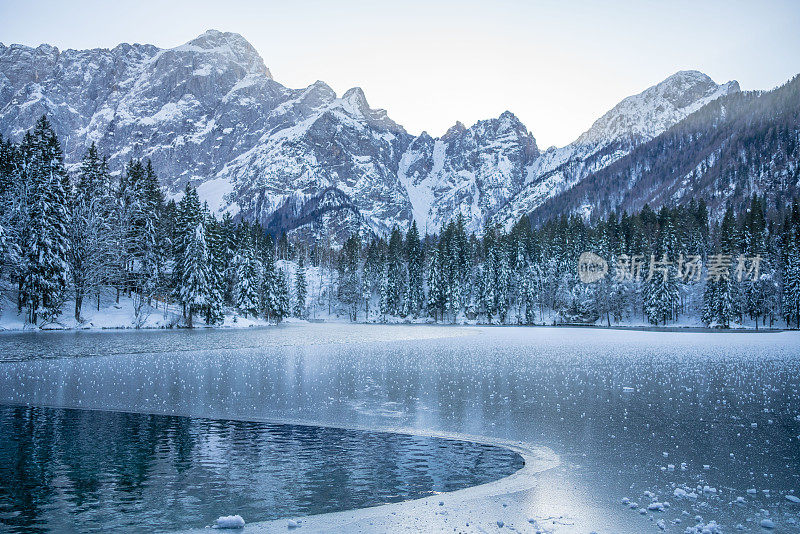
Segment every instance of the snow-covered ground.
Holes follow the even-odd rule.
[[[180,311],[175,304],[167,304],[153,299],[150,304],[138,300],[135,295],[131,297],[121,294],[117,303],[116,292],[112,287],[101,292],[100,306],[98,311],[95,295],[84,297],[80,322],[74,319],[74,299],[68,299],[64,302],[60,316],[53,321],[41,323],[35,326],[26,323],[25,311],[18,313],[16,303],[11,293],[5,293],[0,299],[0,331],[41,330],[83,330],[152,329],[173,328],[184,325]],[[232,309],[228,309],[222,327],[231,328],[243,328],[269,325],[266,321],[253,317],[246,318]],[[194,322],[195,327],[206,327],[202,317],[195,317]]]

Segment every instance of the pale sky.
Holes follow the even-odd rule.
[[[436,137],[458,120],[468,125],[510,109],[528,126],[541,148],[569,143],[622,98],[639,92],[679,70],[694,69],[705,72],[719,83],[737,79],[743,89],[771,89],[800,72],[800,1],[574,1],[397,1],[393,2],[340,0],[335,2],[162,0],[68,1],[0,0],[0,42],[36,45],[45,42],[64,48],[112,47],[121,42],[151,43],[161,47],[177,46],[211,28],[240,33],[256,47],[277,81],[292,88],[304,87],[321,79],[340,95],[351,86],[362,86],[371,106],[383,108],[412,134],[426,130]]]

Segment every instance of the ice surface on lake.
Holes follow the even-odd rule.
[[[25,348],[7,341],[2,351],[6,358],[23,359],[26,350],[40,358],[0,365],[0,402],[100,408],[160,413],[304,422],[350,427],[471,434],[549,446],[562,457],[562,465],[542,474],[541,488],[528,492],[529,512],[542,528],[569,532],[568,522],[619,532],[657,531],[660,518],[671,532],[695,527],[692,517],[701,517],[702,525],[732,531],[738,523],[754,530],[766,518],[780,529],[796,528],[799,507],[784,496],[800,492],[800,420],[800,333],[668,333],[586,329],[307,325],[240,332],[153,332],[118,341],[117,334],[93,334],[102,346],[128,348],[89,351],[109,356],[44,359],[40,342],[53,352],[71,354],[75,334],[57,334]],[[650,504],[672,500],[668,508],[648,510]],[[638,506],[619,505],[624,495]],[[735,498],[747,494],[744,504]]]

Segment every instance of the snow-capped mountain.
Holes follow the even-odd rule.
[[[453,126],[440,139],[433,139],[425,132],[415,139],[399,161],[399,177],[408,192],[414,217],[421,229],[434,232],[458,213],[464,215],[469,230],[480,232],[488,218],[510,199],[523,185],[525,170],[540,154],[534,138],[516,116],[507,111],[495,119],[481,121],[466,129],[460,122]]]
[[[411,137],[381,110],[370,110],[362,91],[354,87],[340,98],[322,81],[300,90],[288,89],[275,81],[256,51],[241,35],[211,30],[182,46],[164,50],[148,45],[120,45],[111,50],[63,51],[47,45],[34,48],[17,45],[0,47],[0,134],[18,138],[45,112],[62,139],[68,164],[77,163],[91,141],[110,157],[111,168],[119,170],[131,156],[151,159],[169,193],[177,196],[188,181],[196,185],[202,198],[217,212],[229,211],[264,221],[290,197],[312,198],[333,187],[348,195],[370,228],[383,231],[397,221],[406,224],[411,215],[409,201],[397,177],[397,163]]]
[[[211,30],[184,45],[170,49],[124,43],[112,49],[59,50],[51,46],[0,45],[0,134],[17,139],[43,114],[47,114],[63,143],[68,165],[76,165],[92,141],[109,157],[112,169],[118,172],[131,157],[151,159],[169,194],[178,196],[187,182],[192,182],[212,210],[257,220],[275,229],[329,234],[337,239],[356,228],[384,233],[395,225],[405,229],[414,218],[422,231],[436,232],[458,213],[464,214],[471,230],[480,231],[488,220],[508,223],[613,162],[720,95],[738,91],[736,81],[720,86],[699,72],[681,72],[638,95],[623,100],[570,146],[541,153],[528,130],[510,111],[467,128],[459,122],[440,138],[410,135],[383,111],[370,108],[362,89],[352,88],[340,97],[321,80],[304,89],[289,89],[274,80],[258,52],[240,35]]]
[[[636,212],[646,204],[652,208],[683,203],[702,198],[713,216],[719,219],[728,207],[745,212],[753,195],[764,197],[769,205],[781,206],[800,191],[800,75],[772,91],[736,92],[720,97],[676,124],[659,136],[639,145],[623,158],[588,176],[570,189],[551,197],[531,212],[535,221],[543,221],[558,215],[572,213],[603,217],[614,211]]]
[[[527,169],[528,174],[524,188],[494,216],[494,220],[509,226],[518,220],[523,214],[532,212],[546,201],[572,187],[587,176],[604,168],[631,152],[635,147],[654,138],[707,104],[725,95],[740,92],[739,84],[735,81],[719,85],[706,75],[697,71],[681,71],[640,93],[626,98],[601,117],[575,141],[566,147],[549,149]]]

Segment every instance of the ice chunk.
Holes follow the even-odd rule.
[[[768,518],[765,518],[760,521],[760,526],[764,528],[771,529],[775,528],[775,522]]]
[[[706,524],[702,524],[702,520],[700,520],[696,526],[692,527],[687,527],[684,531],[685,534],[721,534],[722,531],[719,525],[714,521],[712,521]]]
[[[239,515],[231,515],[229,516],[222,516],[217,519],[214,524],[213,528],[222,529],[239,529],[244,528],[245,522],[243,518]]]
[[[786,500],[787,500],[794,503],[800,503],[800,497],[798,497],[794,495],[788,495],[788,494],[785,496]]]

